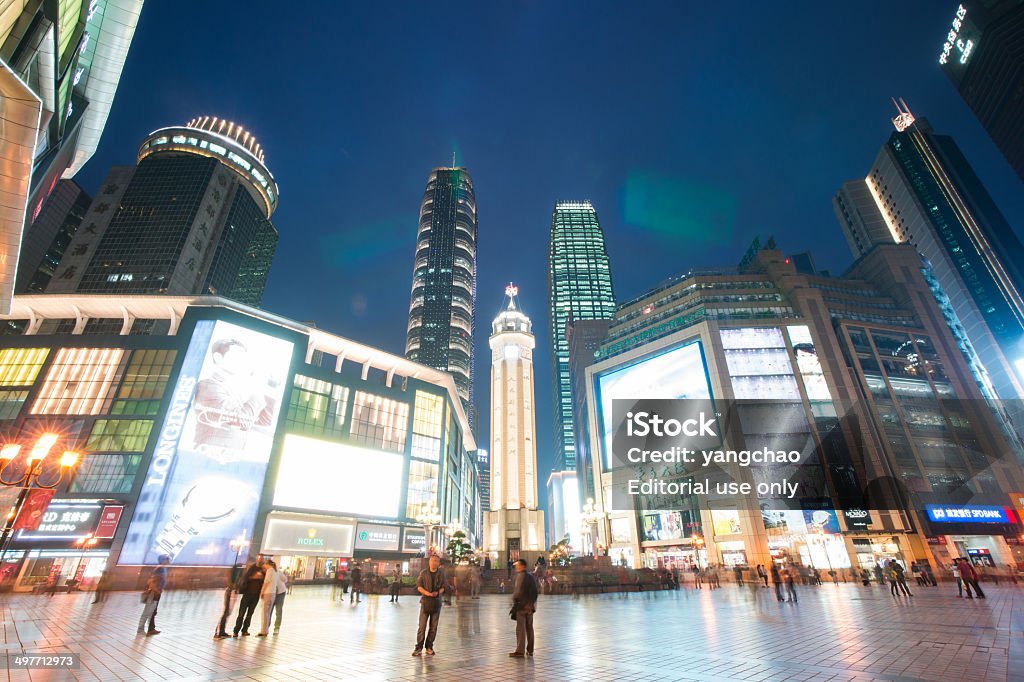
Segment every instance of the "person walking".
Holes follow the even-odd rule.
[[[480,567],[477,565],[472,565],[470,568],[470,573],[469,575],[471,599],[479,599],[480,589],[482,579]]]
[[[277,593],[273,602],[274,616],[274,626],[273,635],[279,634],[282,619],[284,602],[286,597],[291,591],[291,577],[285,572],[278,573],[278,582]]]
[[[259,603],[264,579],[264,569],[260,560],[256,560],[248,567],[243,575],[239,591],[241,598],[239,602],[239,609],[233,631],[233,637],[244,636],[250,636],[249,629],[253,615]]]
[[[152,572],[147,581],[146,589],[142,597],[142,601],[145,605],[138,626],[137,633],[149,636],[160,634],[160,631],[156,629],[155,618],[157,614],[158,605],[167,582],[167,568],[171,558],[167,555],[161,555],[158,560],[159,564]]]
[[[517,643],[515,651],[510,653],[509,657],[517,657],[532,656],[534,652],[534,634],[533,621],[538,595],[538,588],[536,578],[527,571],[527,561],[520,559],[514,563],[516,572],[511,615],[516,622],[516,635]]]
[[[268,558],[264,563],[264,578],[261,587],[260,596],[261,602],[261,627],[256,637],[266,637],[269,633],[269,628],[281,578],[275,562]]]
[[[773,562],[770,571],[772,582],[774,585],[777,601],[781,602],[785,601],[782,591],[783,580],[778,565]]]
[[[794,603],[798,601],[795,589],[796,568],[790,566],[785,572],[785,581],[788,597],[787,601]]]
[[[421,598],[416,644],[411,656],[421,656],[424,652],[431,657],[435,654],[433,646],[436,635],[441,607],[441,596],[445,591],[444,575],[440,570],[440,556],[432,555],[429,559],[427,568],[418,575],[416,586]]]
[[[506,566],[507,570],[507,579],[511,579],[512,572],[513,568],[513,563],[511,559],[509,559]]]
[[[390,602],[398,603],[403,573],[401,564],[396,563],[393,579],[389,590],[390,598]]]
[[[356,564],[349,573],[349,578],[351,582],[350,589],[350,602],[360,603],[360,595],[362,588],[362,571],[358,564]]]

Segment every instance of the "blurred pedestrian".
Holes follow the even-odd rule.
[[[417,579],[416,587],[420,595],[420,610],[416,643],[412,656],[421,656],[424,652],[431,656],[435,654],[433,646],[436,635],[441,607],[441,596],[444,592],[445,586],[444,576],[440,569],[440,557],[432,555],[429,559],[427,568],[420,573]]]
[[[795,567],[789,567],[785,572],[785,583],[789,602],[795,603],[798,601],[795,589],[795,585],[796,571]]]
[[[283,607],[286,597],[291,591],[291,580],[287,573],[283,572],[279,574],[277,592],[273,605],[274,613],[275,617],[274,622],[274,635],[279,634],[283,613]]]
[[[277,569],[276,564],[273,560],[267,559],[264,563],[264,577],[260,592],[261,626],[256,637],[263,637],[268,636],[271,619],[280,581],[280,573]]]
[[[527,571],[527,561],[520,559],[514,564],[516,572],[512,606],[510,615],[516,622],[516,635],[517,643],[515,651],[510,653],[509,657],[517,657],[532,656],[534,652],[534,634],[533,621],[538,595],[538,588],[536,578]]]
[[[167,555],[162,555],[158,559],[159,563],[147,580],[146,589],[142,596],[142,601],[145,605],[138,626],[137,633],[149,636],[161,633],[156,629],[155,620],[157,613],[158,605],[167,582],[167,568],[171,558]]]
[[[241,566],[236,563],[232,567],[228,573],[223,596],[223,609],[214,638],[217,639],[222,639],[230,637],[226,630],[226,625],[232,606],[232,594],[237,590],[240,585],[240,580],[243,574]]]
[[[360,596],[362,589],[362,571],[358,564],[356,564],[349,573],[348,578],[350,582],[350,602],[360,603]]]
[[[782,589],[783,581],[778,565],[773,562],[770,571],[772,582],[774,585],[777,601],[781,602],[785,601],[783,595]]]
[[[264,570],[261,561],[257,559],[246,569],[240,582],[238,591],[241,596],[239,603],[239,609],[233,631],[233,637],[250,635],[249,629],[253,615],[259,603],[264,579]]]
[[[763,583],[765,588],[769,587],[768,586],[768,575],[763,565],[758,564],[756,568],[756,572],[758,577]]]
[[[974,568],[966,558],[959,557],[961,576],[967,592],[967,598],[972,599],[971,588],[973,588],[976,594],[979,599],[986,599],[985,595],[980,587],[977,574]]]
[[[105,601],[106,596],[112,578],[111,573],[111,569],[105,568],[102,572],[97,582],[92,603],[99,603]]]
[[[390,599],[389,601],[393,603],[398,603],[402,579],[403,575],[402,566],[400,563],[396,563],[392,582],[389,589]]]
[[[901,564],[894,559],[890,559],[888,563],[889,576],[891,592],[892,596],[898,596],[899,591],[906,596],[913,596],[907,585],[905,577],[905,570]]]

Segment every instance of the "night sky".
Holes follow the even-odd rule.
[[[488,333],[508,281],[515,281],[537,337],[538,455],[542,486],[551,464],[551,386],[546,307],[546,252],[552,207],[556,200],[592,200],[606,232],[617,298],[625,301],[680,270],[735,265],[754,236],[774,234],[784,252],[813,251],[819,267],[841,272],[852,260],[829,203],[842,181],[862,177],[891,131],[892,96],[903,96],[918,117],[927,116],[938,133],[953,135],[1018,234],[1024,215],[1022,186],[938,66],[938,55],[958,2],[941,0],[863,3],[532,2],[514,3],[173,2],[148,0],[141,18],[100,148],[76,179],[92,194],[111,165],[133,164],[138,144],[149,131],[205,114],[228,118],[254,131],[281,189],[280,207],[273,218],[281,237],[264,300],[265,309],[398,354],[403,354],[419,203],[431,167],[450,164],[453,151],[474,179],[479,212],[479,232],[476,364],[481,445],[488,444]]]

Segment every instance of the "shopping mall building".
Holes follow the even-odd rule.
[[[22,590],[75,578],[88,588],[108,566],[117,586],[132,586],[163,554],[171,557],[172,579],[206,584],[224,581],[224,567],[255,553],[271,555],[304,580],[327,579],[356,558],[370,568],[417,561],[427,544],[443,544],[445,536],[460,528],[477,547],[481,517],[474,440],[450,375],[299,323],[217,297],[41,295],[16,296],[0,342],[0,421],[6,482],[16,482],[31,458],[44,456],[41,482],[48,484],[64,474],[54,491],[34,490],[27,496],[1,560],[4,588]],[[4,509],[17,505],[19,489],[6,486],[0,492]],[[76,465],[62,469],[57,461],[64,450],[80,453]],[[435,518],[425,527],[423,511],[436,505]]]
[[[1018,455],[1008,444],[1004,410],[987,396],[986,379],[942,300],[926,267],[911,246],[879,246],[859,260],[839,278],[815,271],[808,256],[788,258],[771,246],[753,246],[736,271],[683,274],[621,306],[586,378],[590,442],[579,466],[590,467],[602,493],[596,496],[604,516],[597,535],[613,560],[652,567],[704,563],[751,566],[786,561],[822,569],[872,568],[889,559],[926,560],[942,572],[952,556],[970,557],[978,563],[1022,566],[1020,515],[1024,476]],[[621,497],[624,467],[611,445],[620,439],[623,422],[612,414],[616,400],[626,401],[620,415],[646,401],[682,398],[711,401],[721,414],[723,406],[744,405],[730,443],[740,447],[802,452],[802,487],[797,498],[755,493],[718,499],[699,495],[677,496],[672,504],[652,495]],[[771,482],[797,472],[773,463],[733,471],[738,481]],[[692,479],[692,472],[665,465],[657,475]]]

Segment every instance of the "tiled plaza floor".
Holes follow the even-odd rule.
[[[104,604],[90,605],[91,594],[0,597],[5,656],[20,652],[79,652],[83,667],[74,673],[6,670],[7,680],[416,680],[428,678],[439,680],[805,680],[960,680],[987,681],[1024,680],[1024,586],[987,587],[988,600],[956,599],[954,587],[918,588],[914,598],[893,599],[885,588],[844,585],[801,589],[799,604],[778,604],[770,590],[731,586],[715,590],[542,597],[536,618],[537,652],[533,659],[509,659],[507,653],[514,648],[514,625],[508,618],[508,596],[487,595],[478,600],[464,600],[442,611],[435,657],[411,658],[418,606],[414,597],[403,597],[398,606],[373,595],[357,606],[329,601],[328,588],[299,586],[287,599],[282,633],[277,637],[214,641],[211,637],[220,611],[217,592],[168,592],[160,608],[157,637],[137,637],[135,631],[141,607],[134,593],[113,593]]]

